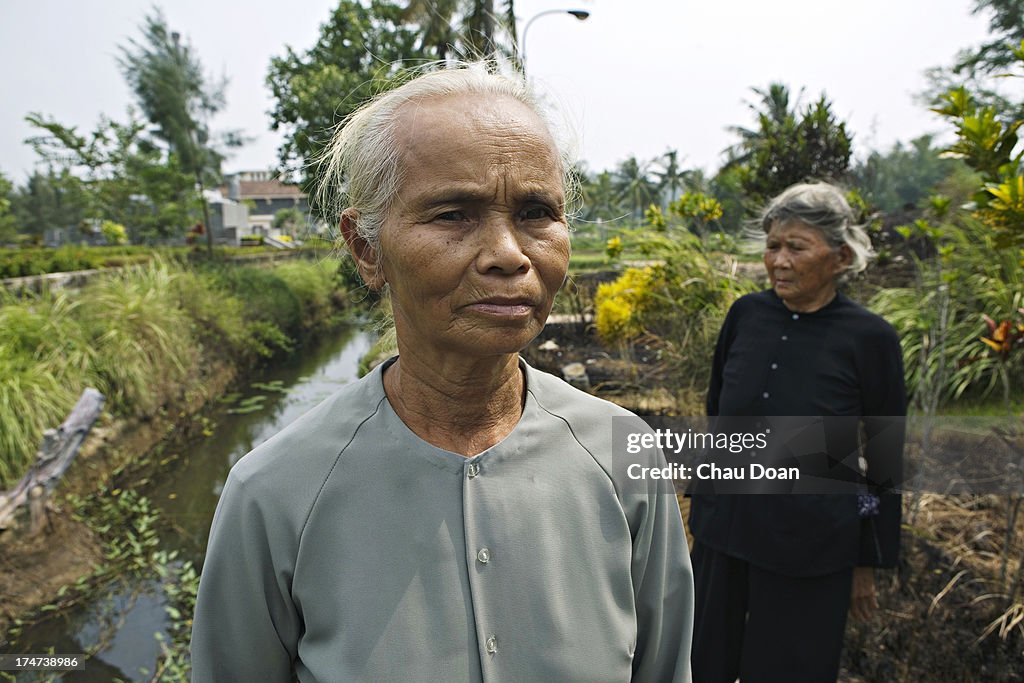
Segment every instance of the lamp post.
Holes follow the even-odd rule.
[[[522,33],[522,42],[520,50],[520,60],[524,78],[526,74],[526,60],[527,34],[530,27],[537,19],[545,15],[560,14],[566,14],[574,17],[579,21],[584,21],[590,16],[590,12],[586,10],[570,9],[548,9],[540,12],[531,17],[525,24]]]

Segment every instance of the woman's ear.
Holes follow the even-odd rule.
[[[380,290],[385,283],[378,251],[364,238],[359,233],[357,227],[359,216],[358,211],[352,207],[342,211],[340,225],[342,235],[355,262],[359,273],[366,286],[372,290]]]
[[[853,264],[853,252],[849,245],[844,244],[839,247],[838,253],[839,257],[840,273],[846,270]]]

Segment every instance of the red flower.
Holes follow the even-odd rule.
[[[1010,320],[1004,320],[998,323],[988,316],[983,314],[983,318],[987,325],[990,333],[988,337],[984,336],[980,338],[983,343],[1005,358],[1016,344],[1024,341],[1024,324],[1020,323],[1015,324]],[[1024,309],[1020,310],[1024,314]]]

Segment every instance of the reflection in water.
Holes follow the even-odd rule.
[[[281,364],[255,375],[249,387],[231,403],[223,403],[203,413],[213,425],[210,436],[175,445],[166,453],[179,456],[169,467],[150,478],[155,482],[143,491],[157,509],[165,525],[172,529],[162,535],[160,548],[201,566],[213,513],[228,470],[237,460],[356,377],[359,360],[373,342],[369,334],[353,329],[341,329],[301,350]],[[154,635],[165,633],[168,625],[160,582],[153,577],[147,580],[118,582],[81,607],[50,619],[25,632],[17,644],[19,652],[71,654],[95,652],[83,670],[54,675],[18,674],[16,681],[69,681],[97,683],[120,680],[149,681],[159,654],[159,643]],[[257,411],[241,414],[230,413],[233,406],[256,395],[265,395]]]

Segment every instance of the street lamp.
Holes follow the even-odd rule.
[[[584,21],[590,16],[590,12],[586,10],[570,9],[548,9],[540,12],[531,17],[524,26],[522,34],[522,42],[520,52],[520,59],[524,77],[526,74],[526,60],[527,32],[534,21],[543,16],[554,14],[567,14],[573,16],[579,21]]]

